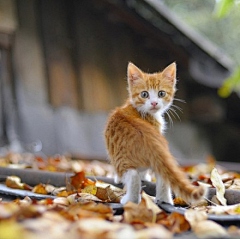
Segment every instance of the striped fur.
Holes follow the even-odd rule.
[[[176,66],[174,62],[162,72],[152,74],[148,74],[143,72],[133,64],[129,62],[128,71],[128,82],[129,98],[123,106],[115,109],[110,115],[107,122],[105,130],[105,135],[106,145],[111,162],[120,178],[124,176],[128,171],[134,176],[139,168],[150,168],[164,180],[165,184],[170,186],[173,191],[189,203],[201,200],[204,196],[206,192],[205,188],[201,187],[194,187],[187,178],[184,172],[178,166],[176,161],[171,154],[169,150],[167,141],[161,132],[162,124],[156,114],[163,114],[171,105],[175,93],[176,75]],[[153,96],[154,99],[141,97],[141,92],[144,91],[150,92],[150,89],[157,92],[161,90],[166,92],[165,97],[159,99]],[[154,100],[159,108],[151,110],[151,100]],[[136,186],[133,181],[127,186],[127,190],[131,190]],[[167,192],[167,185],[165,191],[159,192],[157,187],[158,195]],[[168,199],[168,203],[172,203],[172,199]],[[123,201],[131,200],[131,197]],[[138,188],[134,191],[139,192]],[[131,192],[126,193],[131,195]],[[139,197],[136,201],[139,202]],[[164,196],[159,198],[166,198]]]

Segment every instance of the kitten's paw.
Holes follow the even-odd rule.
[[[137,197],[128,197],[130,196],[126,194],[125,197],[124,195],[120,201],[120,203],[124,205],[128,202],[130,201],[134,203],[139,204],[141,201],[141,195],[140,195]]]
[[[114,177],[114,181],[116,184],[120,184],[121,182],[121,178],[116,174]]]
[[[174,205],[173,200],[171,197],[162,197],[158,198],[156,197],[154,202],[157,204],[160,203],[165,202],[163,203],[167,203],[173,205]]]

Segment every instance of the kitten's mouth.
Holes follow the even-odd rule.
[[[156,112],[161,109],[158,107],[153,107],[149,110],[153,112]]]

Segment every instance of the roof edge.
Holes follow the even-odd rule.
[[[214,59],[225,68],[230,71],[233,71],[236,66],[236,65],[231,57],[221,51],[219,47],[218,47],[205,37],[186,23],[177,16],[163,3],[158,0],[142,0],[162,16],[170,23],[174,26],[186,36],[194,43],[197,45],[205,52]]]

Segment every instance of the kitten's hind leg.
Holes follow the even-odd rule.
[[[139,176],[140,174],[140,179],[144,181],[149,181],[150,183],[152,178],[150,173],[149,170],[150,169],[144,170],[139,170],[138,168]]]
[[[140,196],[141,188],[141,181],[140,176],[137,170],[131,169],[124,173],[124,174],[122,178],[123,183],[126,185],[126,190],[127,190],[126,194],[121,200],[121,204],[125,204],[129,201],[136,203],[140,203],[141,199],[141,194]]]
[[[168,183],[164,181],[160,175],[157,175],[156,190],[156,197],[155,201],[156,203],[158,202],[162,203],[161,202],[171,203],[169,204],[173,205],[173,201],[172,196],[171,189]]]
[[[117,184],[121,183],[121,179],[115,172],[114,178],[114,182]]]

